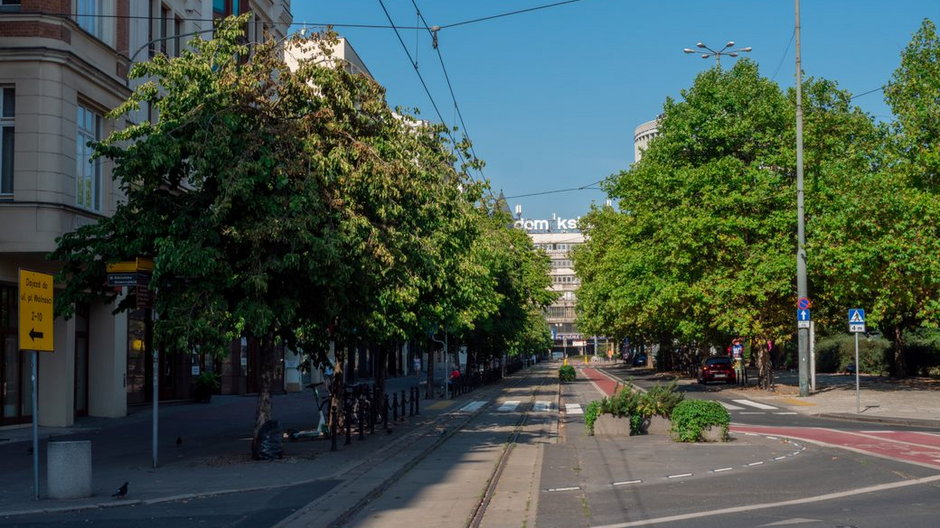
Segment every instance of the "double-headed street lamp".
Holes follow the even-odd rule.
[[[712,49],[702,42],[697,42],[696,47],[700,49],[698,50],[686,48],[682,51],[688,54],[697,53],[701,53],[702,59],[707,59],[714,56],[716,60],[716,64],[720,69],[720,57],[724,55],[732,57],[737,57],[739,53],[752,51],[751,47],[732,49],[735,45],[735,41],[729,41],[724,47],[719,50]]]

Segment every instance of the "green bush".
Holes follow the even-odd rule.
[[[658,384],[640,396],[637,408],[638,414],[645,419],[655,416],[670,417],[673,410],[684,399],[684,395],[676,391],[677,383],[674,381],[667,385],[663,386]]]
[[[816,366],[818,372],[838,373],[842,371],[844,367],[855,362],[855,349],[854,336],[850,334],[838,334],[818,340],[815,346]],[[873,337],[859,336],[859,354],[860,372],[865,373],[879,374],[887,371],[889,366],[888,355],[891,344],[888,340],[882,337]]]
[[[559,368],[559,377],[560,381],[565,382],[570,382],[575,380],[576,376],[576,372],[573,366],[569,365],[564,365]]]
[[[921,328],[909,333],[906,338],[905,357],[909,370],[908,374],[927,376],[936,376],[940,368],[940,330]]]
[[[587,434],[592,435],[594,434],[594,425],[598,417],[602,413],[600,412],[601,406],[601,402],[597,400],[593,400],[587,405],[584,412],[585,428]]]
[[[675,406],[671,415],[673,439],[682,442],[696,442],[701,440],[704,430],[712,426],[720,427],[722,438],[727,438],[730,415],[726,409],[718,402],[709,400],[684,400]]]

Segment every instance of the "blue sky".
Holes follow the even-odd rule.
[[[596,189],[513,198],[519,195],[586,186],[626,168],[633,162],[633,131],[636,126],[657,116],[667,95],[675,97],[714,61],[681,52],[701,41],[716,49],[729,40],[754,49],[748,56],[759,63],[762,74],[787,87],[794,81],[794,2],[790,0],[712,1],[664,0],[582,0],[571,4],[439,30],[439,48],[476,155],[487,162],[483,172],[496,192],[503,191],[512,205],[521,204],[526,218],[579,217],[594,203],[604,203],[605,195]],[[804,75],[829,78],[856,95],[884,86],[898,65],[900,54],[925,17],[940,23],[940,0],[805,0],[801,2],[802,54]],[[436,113],[393,29],[338,27],[385,89],[390,106],[417,107],[425,119],[437,121]],[[379,0],[293,0],[292,11],[296,23],[389,25]],[[414,0],[429,25],[445,26],[469,20],[552,3],[559,0]],[[427,30],[401,29],[401,34],[447,124],[458,121],[440,63]],[[412,0],[383,0],[396,26],[419,26]],[[880,91],[854,99],[859,106],[882,121],[892,119]]]

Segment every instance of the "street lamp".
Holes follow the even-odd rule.
[[[702,42],[697,42],[696,47],[700,49],[698,50],[687,48],[683,49],[683,52],[688,54],[697,53],[701,53],[701,58],[706,59],[714,56],[716,60],[716,64],[720,69],[720,57],[724,55],[732,57],[737,57],[742,52],[746,53],[752,51],[752,47],[748,47],[733,49],[736,43],[733,41],[729,41],[719,50],[714,50]],[[699,50],[705,50],[704,52]]]

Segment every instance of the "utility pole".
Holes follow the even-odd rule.
[[[807,277],[807,269],[805,245],[804,202],[803,143],[802,75],[801,68],[801,39],[800,16],[800,0],[795,0],[795,30],[796,108],[796,175],[798,228],[797,237],[797,280],[798,298],[808,298]],[[808,378],[809,368],[809,328],[798,328],[799,378],[799,396],[809,396]]]

